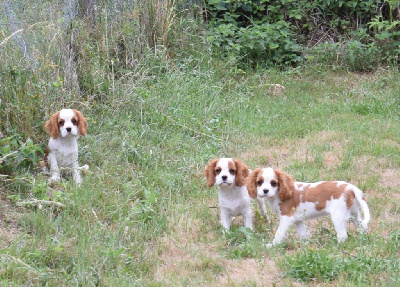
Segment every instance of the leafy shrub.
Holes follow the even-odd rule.
[[[397,27],[400,27],[400,21],[398,20],[395,21],[391,20],[384,20],[381,15],[377,15],[372,21],[368,23],[369,29],[374,32],[375,41],[380,50],[381,58],[387,62],[395,64],[399,64],[400,44],[400,32]],[[390,16],[392,13],[390,10]]]
[[[212,45],[219,47],[227,54],[237,59],[241,59],[251,64],[255,64],[259,61],[270,66],[275,64],[282,65],[288,65],[299,62],[303,59],[299,58],[300,47],[293,38],[293,34],[290,29],[290,24],[283,21],[272,24],[267,23],[261,24],[256,24],[246,27],[238,27],[232,24],[223,24],[211,29],[209,40]]]
[[[227,56],[231,56],[238,61],[249,63],[253,65],[257,63],[265,64],[269,66],[274,65],[285,65],[297,63],[301,61],[300,55],[300,47],[295,39],[295,35],[292,31],[292,24],[278,17],[273,20],[265,16],[266,10],[266,4],[270,1],[223,1],[213,0],[208,2],[207,8],[211,18],[209,24],[209,42],[214,46],[222,49],[223,55]]]
[[[210,31],[209,38],[212,45],[221,49],[224,56],[228,56],[242,62],[261,63],[268,65],[281,65],[296,64],[302,61],[300,45],[317,50],[311,58],[315,59],[315,55],[320,54],[323,62],[327,57],[338,64],[355,71],[369,71],[382,62],[388,62],[397,63],[400,49],[399,34],[399,27],[400,21],[393,21],[397,1],[384,1],[379,3],[373,0],[361,1],[354,0],[348,1],[338,1],[282,0],[278,1],[266,0],[251,1],[247,0],[209,0],[206,5],[208,26]],[[310,55],[309,48],[306,55]]]
[[[39,162],[38,153],[43,154],[43,150],[29,138],[24,142],[21,135],[17,134],[11,136],[0,139],[0,173],[8,173],[13,172],[20,169],[26,169],[31,168]]]

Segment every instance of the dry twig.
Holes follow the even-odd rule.
[[[13,256],[12,255],[2,254],[0,258],[4,258],[14,262],[20,264],[25,267],[29,269],[36,270],[33,267],[24,262],[20,259]]]
[[[39,200],[34,198],[33,199],[26,201],[20,201],[16,203],[17,206],[34,205],[35,205],[40,209],[42,208],[42,204],[48,205],[54,207],[64,208],[66,206],[62,204],[62,203],[54,201],[43,200]]]

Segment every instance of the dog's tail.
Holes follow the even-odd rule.
[[[366,231],[368,230],[368,225],[369,223],[371,218],[369,208],[367,204],[364,196],[362,191],[358,188],[354,186],[353,187],[353,192],[355,197],[359,204],[365,219],[361,220],[361,224],[362,228]]]

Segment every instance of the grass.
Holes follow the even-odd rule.
[[[159,10],[151,10],[156,2],[150,0],[148,8],[164,28],[159,36],[164,44],[175,46],[174,57],[169,57],[170,47],[158,46],[149,54],[143,46],[137,52],[130,49],[146,38],[132,25],[121,26],[99,22],[107,37],[102,41],[86,41],[79,51],[80,81],[85,92],[75,96],[64,88],[61,69],[55,58],[61,58],[59,45],[61,33],[50,19],[27,30],[42,35],[36,46],[43,66],[36,71],[26,68],[8,43],[0,53],[9,57],[0,57],[2,79],[0,89],[4,96],[0,102],[3,133],[19,134],[22,142],[29,137],[33,143],[22,145],[24,152],[31,157],[46,146],[48,138],[42,127],[49,114],[66,104],[80,109],[89,120],[88,135],[79,140],[80,163],[91,166],[81,186],[77,188],[68,177],[54,188],[47,185],[47,175],[37,170],[19,169],[11,175],[1,175],[0,194],[0,286],[223,286],[308,285],[312,284],[349,286],[368,285],[393,286],[399,283],[399,225],[400,108],[399,70],[379,67],[374,73],[358,74],[316,66],[277,70],[242,71],[228,62],[214,60],[200,36],[193,35],[187,22],[177,23],[171,9],[157,19]],[[337,179],[350,181],[364,190],[371,210],[372,218],[369,235],[359,235],[351,227],[349,240],[338,246],[332,224],[326,219],[308,223],[313,235],[307,244],[299,242],[293,229],[287,242],[271,249],[264,248],[272,239],[277,226],[277,217],[270,212],[271,223],[267,224],[254,205],[254,233],[242,228],[242,218],[235,218],[232,230],[223,236],[221,231],[216,188],[207,189],[202,169],[210,159],[223,156],[239,157],[251,167],[274,166],[293,174],[297,180],[310,181]],[[31,198],[60,202],[65,208],[43,205],[20,206],[20,202]],[[112,54],[124,45],[126,64],[115,62]],[[133,13],[130,17],[139,26],[140,16]],[[84,38],[90,35],[80,31],[76,36]],[[156,33],[150,34],[149,42],[156,40]],[[146,22],[146,30],[156,26]],[[2,35],[9,34],[0,27]]]
[[[24,184],[4,184],[2,202],[8,196],[17,194],[20,198],[33,197],[58,201],[66,206],[63,210],[49,207],[36,208],[9,206],[4,212],[18,218],[17,223],[2,217],[2,229],[12,228],[13,235],[2,234],[2,249],[0,253],[0,281],[6,285],[67,285],[136,286],[193,285],[260,286],[266,283],[287,285],[298,281],[351,286],[362,284],[392,285],[398,283],[399,230],[397,198],[400,185],[398,174],[400,159],[399,146],[398,73],[392,69],[373,74],[339,74],[327,71],[319,73],[310,67],[298,72],[262,71],[251,73],[225,75],[211,66],[195,70],[175,69],[133,88],[128,80],[113,99],[113,108],[93,103],[93,108],[82,111],[89,119],[89,135],[80,141],[80,161],[91,166],[80,188],[67,180],[52,188],[46,185],[46,177],[39,174],[27,175]],[[310,222],[313,238],[306,244],[298,242],[293,229],[288,243],[269,250],[264,245],[272,239],[278,220],[272,213],[273,222],[267,225],[257,211],[255,215],[255,234],[243,229],[240,218],[236,219],[233,230],[223,236],[218,222],[217,195],[214,189],[206,189],[201,170],[212,157],[233,156],[243,159],[252,167],[271,165],[287,170],[299,180],[344,179],[352,182],[364,189],[371,209],[372,221],[369,235],[360,236],[351,228],[349,240],[338,247],[330,220]],[[280,84],[286,88],[282,91],[275,91],[265,84]],[[378,84],[384,77],[387,88],[383,89]]]

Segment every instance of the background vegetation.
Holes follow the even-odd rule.
[[[393,1],[177,1],[99,1],[2,1],[0,8],[0,285],[167,286],[199,285],[224,286],[307,285],[311,284],[351,286],[358,285],[394,286],[400,284],[399,267],[400,224],[399,215],[400,116],[398,3]],[[287,243],[272,249],[265,248],[277,228],[277,218],[270,214],[273,223],[267,225],[255,210],[255,233],[243,229],[238,217],[231,232],[222,236],[218,219],[216,190],[206,189],[202,171],[209,159],[222,156],[242,158],[250,167],[275,166],[290,172],[299,180],[340,179],[350,181],[364,190],[373,215],[369,235],[359,235],[350,227],[350,240],[338,246],[330,220],[310,222],[313,238],[307,243],[299,243],[294,232]],[[80,188],[67,178],[56,187],[47,186],[48,175],[39,171],[38,164],[48,140],[43,125],[50,115],[62,107],[78,108],[89,120],[89,134],[79,140],[80,163],[91,166]]]
[[[282,66],[297,65],[303,62],[323,62],[330,65],[348,66],[351,70],[362,71],[368,71],[378,64],[398,63],[399,45],[399,35],[398,26],[400,21],[397,1],[322,1],[296,0],[272,1],[268,0],[250,1],[211,0],[207,2],[206,18],[210,27],[208,38],[211,44],[219,48],[223,55],[240,64],[256,66],[266,66],[277,65]],[[373,57],[377,52],[381,57]]]

